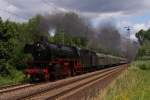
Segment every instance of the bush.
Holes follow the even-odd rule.
[[[150,61],[137,61],[133,63],[132,66],[134,65],[135,66],[142,70],[150,70]]]
[[[3,76],[5,75],[0,75],[0,86],[11,85],[20,83],[24,83],[28,81],[26,80],[28,80],[22,72],[14,69],[11,69],[10,71],[10,75],[7,75]]]
[[[146,70],[147,68],[146,64],[139,64],[138,67],[143,70]]]

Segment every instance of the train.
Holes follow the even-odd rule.
[[[29,77],[30,81],[34,82],[47,81],[51,81],[69,77],[78,75],[86,73],[91,72],[105,68],[109,67],[123,64],[127,63],[127,60],[124,58],[108,55],[102,53],[98,53],[88,49],[76,47],[77,46],[62,45],[64,44],[49,43],[46,39],[42,38],[39,41],[35,42],[32,44],[26,44],[24,48],[24,53],[32,55],[32,60],[27,62],[27,67],[25,70],[25,75]]]

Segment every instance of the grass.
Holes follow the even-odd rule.
[[[125,71],[115,80],[106,88],[100,91],[97,96],[92,98],[92,100],[150,100],[150,61],[136,61],[131,64],[132,65],[128,68],[129,69]]]
[[[25,77],[23,73],[19,71],[15,70],[11,70],[11,75],[7,76],[0,76],[0,87],[7,86],[8,85],[12,85],[25,82]]]

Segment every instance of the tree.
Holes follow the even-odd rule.
[[[140,48],[139,48],[137,57],[140,58],[144,58],[142,57],[149,56],[150,56],[150,29],[146,30],[148,31],[140,30],[137,34],[136,32],[136,37],[137,37],[140,44]],[[145,57],[147,58],[149,57]]]
[[[144,30],[140,30],[137,34],[136,32],[136,37],[137,37],[140,44],[142,44],[144,40],[145,36],[145,31]]]
[[[27,24],[27,31],[29,36],[27,36],[31,38],[35,41],[38,41],[39,40],[41,36],[45,36],[48,37],[49,36],[48,32],[47,27],[44,22],[44,17],[40,15],[38,15],[30,19],[28,23]]]
[[[140,30],[140,31],[136,33],[136,37],[137,37],[140,44],[141,44],[145,41],[147,40],[150,41],[150,29],[146,30],[148,31]]]
[[[62,28],[61,30],[57,30],[57,31],[54,37],[54,42],[60,44],[64,44],[65,35],[64,37],[65,34]]]

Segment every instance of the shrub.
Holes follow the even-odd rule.
[[[133,65],[137,66],[139,69],[144,70],[150,70],[150,61],[136,61]]]
[[[145,64],[139,64],[138,67],[143,70],[146,70],[147,69],[147,65]]]

